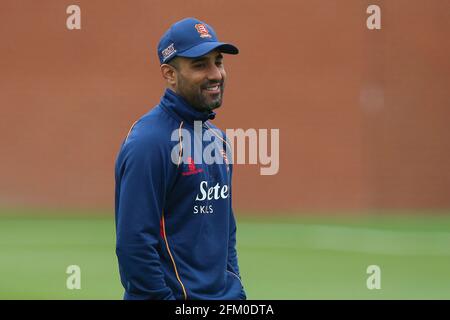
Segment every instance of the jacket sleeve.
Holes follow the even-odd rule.
[[[144,143],[133,140],[125,143],[116,163],[116,253],[118,258],[121,280],[125,290],[124,299],[175,299],[172,290],[166,285],[158,251],[160,235],[160,223],[169,176],[169,170],[170,160],[165,159],[166,155],[161,144],[155,143]]]
[[[236,275],[241,279],[238,263],[238,259],[236,247],[236,232],[237,228],[234,213],[232,207],[232,199],[230,195],[230,216],[229,231],[228,254],[228,269]],[[246,300],[246,296],[243,286],[241,294],[242,299]],[[232,175],[232,165],[230,165],[231,171]],[[230,178],[230,184],[232,183]],[[230,189],[231,189],[231,185],[230,185]],[[241,283],[242,285],[242,280]]]

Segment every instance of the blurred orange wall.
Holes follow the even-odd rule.
[[[220,128],[280,128],[280,172],[273,176],[261,176],[257,165],[236,166],[233,184],[235,207],[242,210],[270,211],[324,209],[404,208],[450,208],[450,1],[444,0],[315,0],[247,1],[203,0],[186,1],[132,0],[31,1],[2,0],[0,4],[0,141],[1,149],[0,182],[0,205],[16,204],[77,207],[112,207],[114,198],[114,163],[117,151],[131,124],[158,102],[164,87],[159,71],[156,48],[160,36],[173,22],[190,15],[212,24],[222,40],[237,44],[241,51],[241,55],[225,57],[228,80],[224,103],[215,121]],[[66,28],[66,9],[71,3],[81,6],[82,29],[70,31]],[[368,4],[378,4],[382,11],[382,30],[367,30]]]

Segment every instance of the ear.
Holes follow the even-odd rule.
[[[169,85],[174,86],[176,85],[176,70],[173,66],[166,64],[162,64],[160,68],[161,69],[161,73],[163,77],[168,83]]]

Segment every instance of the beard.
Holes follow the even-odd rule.
[[[206,81],[200,85],[193,85],[189,83],[189,81],[180,74],[177,74],[177,83],[178,81],[177,89],[177,93],[182,97],[193,107],[197,110],[201,112],[210,112],[215,109],[220,107],[222,104],[223,95],[225,84],[224,79],[217,81]],[[214,85],[219,85],[220,93],[215,94],[211,94],[205,89],[209,86],[213,86]]]

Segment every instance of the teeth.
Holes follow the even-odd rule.
[[[219,88],[218,84],[217,86],[211,87],[207,87],[206,90],[210,91],[214,91],[219,89]]]

